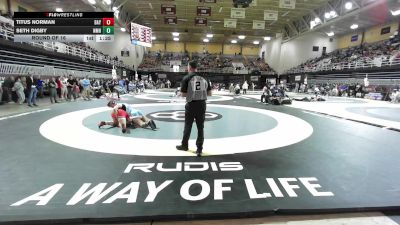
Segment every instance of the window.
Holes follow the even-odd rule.
[[[319,51],[319,47],[317,46],[313,46],[313,51],[319,52],[317,51]]]

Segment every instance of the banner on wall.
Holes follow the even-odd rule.
[[[245,17],[245,9],[243,8],[231,8],[231,18],[244,19]]]
[[[253,29],[259,29],[264,30],[265,28],[265,21],[253,20]]]
[[[359,41],[358,40],[358,34],[351,37],[351,42]]]
[[[295,77],[295,81],[301,81],[301,75],[296,75]]]
[[[279,8],[294,9],[295,9],[295,6],[296,0],[280,0],[279,4]]]
[[[207,18],[195,18],[195,25],[198,26],[207,26]]]
[[[176,15],[176,5],[162,4],[161,7],[161,14],[168,15]]]
[[[177,17],[164,17],[164,22],[165,24],[169,24],[173,25],[177,24]]]
[[[224,19],[224,27],[227,28],[236,28],[237,22],[237,20],[235,19]]]
[[[197,16],[211,16],[211,7],[201,6],[197,6]]]
[[[278,11],[268,10],[264,10],[264,20],[270,20],[274,21],[278,20]]]

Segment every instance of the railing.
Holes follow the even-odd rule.
[[[84,60],[89,60],[95,62],[100,62],[106,64],[110,64],[114,66],[121,67],[126,67],[122,62],[111,59],[111,58],[99,53],[94,53],[90,51],[87,51],[81,48],[68,45],[63,43],[55,42],[30,42],[27,44],[45,49],[45,50],[57,52],[79,57]],[[3,38],[7,40],[14,41],[14,31],[4,27],[0,27],[0,38]]]
[[[367,60],[366,62],[360,61],[356,61],[345,63],[340,63],[326,64],[316,65],[309,67],[305,66],[304,68],[297,68],[288,70],[285,74],[306,73],[310,72],[331,71],[350,70],[358,69],[371,68],[388,67],[400,65],[400,59],[394,59],[392,60],[383,60],[378,62],[373,60]]]
[[[98,73],[93,71],[90,72],[86,71],[71,70],[55,68],[51,66],[42,66],[44,67],[38,66],[20,65],[14,64],[0,63],[0,75],[15,75],[19,76],[28,75],[55,76],[66,76],[71,74],[78,78],[82,78],[88,76],[92,78],[111,78],[111,74],[102,73]]]
[[[251,74],[252,71],[247,69],[241,70],[235,70],[234,68],[230,67],[227,67],[223,68],[198,68],[198,72],[205,73],[209,73],[230,74],[243,74],[243,75],[247,74]],[[182,66],[179,69],[179,71],[174,71],[172,67],[171,69],[170,66],[157,66],[159,67],[145,68],[139,68],[140,71],[149,72],[186,72],[186,67]],[[260,71],[261,75],[275,75],[276,73],[272,71]]]

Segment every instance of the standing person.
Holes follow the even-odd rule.
[[[247,81],[244,81],[243,86],[242,84],[243,94],[247,94],[247,90],[249,85],[248,85]]]
[[[128,78],[125,79],[125,84],[127,92],[128,94],[130,92],[129,88],[129,84],[130,82]]]
[[[20,105],[24,103],[25,100],[24,87],[21,81],[21,79],[22,78],[18,77],[17,78],[12,89],[14,91],[15,91],[18,97],[18,102]]]
[[[28,75],[26,79],[27,89],[28,97],[27,102],[29,107],[32,107],[32,102],[34,106],[39,106],[36,104],[36,100],[38,91],[36,87],[37,81],[38,80],[31,75]]]
[[[82,96],[84,100],[91,100],[91,96],[90,98],[91,92],[90,94],[91,90],[91,86],[90,81],[88,78],[88,76],[86,76],[85,79],[82,80],[81,83],[83,87],[83,92]]]
[[[76,96],[75,89],[77,85],[77,83],[76,79],[74,79],[72,75],[69,75],[69,78],[67,80],[67,88],[68,94],[67,94],[69,102],[70,101],[72,100],[71,95],[73,96],[75,102],[76,98]]]
[[[55,103],[58,103],[57,98],[57,90],[58,86],[56,81],[55,81],[54,77],[51,77],[50,81],[49,82],[49,92],[50,98],[52,105],[55,101]],[[54,98],[54,102],[53,100]]]
[[[38,94],[39,98],[43,98],[43,88],[44,84],[43,86],[44,83],[40,76],[38,76],[37,81],[37,85],[36,87],[38,91]]]
[[[204,140],[204,125],[206,108],[206,104],[207,96],[211,96],[211,85],[209,81],[197,73],[197,61],[191,61],[188,65],[188,74],[183,78],[181,86],[181,92],[183,97],[186,97],[185,114],[185,125],[181,145],[175,146],[179,150],[188,151],[188,143],[193,123],[195,119],[198,132],[197,140],[196,141],[197,150],[196,152],[198,157],[200,157],[202,153]]]

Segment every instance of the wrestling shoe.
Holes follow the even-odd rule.
[[[196,153],[197,157],[201,157],[202,153],[202,150],[197,149]]]
[[[175,149],[183,151],[188,151],[188,146],[179,145],[175,147],[177,148]]]
[[[98,125],[98,128],[100,128],[105,125],[106,125],[106,122],[105,121],[101,121]]]
[[[154,130],[157,128],[155,123],[154,120],[150,120],[149,123],[149,125],[153,131]]]
[[[127,129],[122,129],[122,133],[126,133],[127,131]]]

